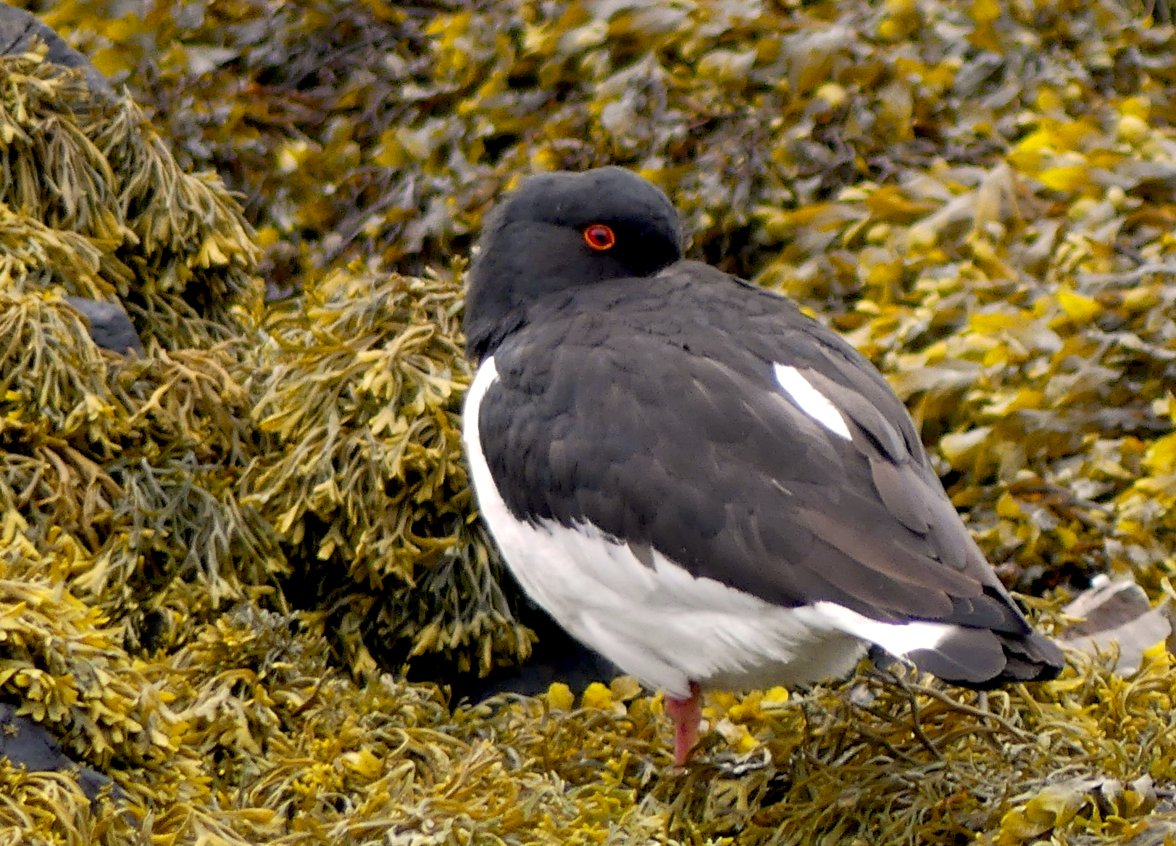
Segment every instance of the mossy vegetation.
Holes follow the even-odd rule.
[[[529,170],[617,163],[638,169],[674,196],[694,236],[691,253],[794,296],[872,356],[916,415],[953,497],[1007,582],[1025,593],[1044,629],[1064,627],[1060,604],[1098,573],[1134,577],[1156,604],[1171,596],[1176,493],[1176,324],[1172,320],[1176,270],[1176,33],[1119,2],[510,3],[407,6],[374,2],[149,3],[140,17],[116,3],[62,1],[35,8],[126,93],[97,93],[35,51],[0,57],[0,696],[58,738],[71,759],[112,779],[93,801],[73,770],[32,770],[0,755],[0,843],[938,843],[1158,843],[1176,835],[1173,655],[1157,643],[1129,678],[1114,674],[1107,659],[1078,654],[1058,681],[979,696],[877,671],[806,692],[776,690],[710,696],[707,734],[696,766],[672,771],[661,703],[628,681],[460,704],[433,683],[403,681],[406,663],[444,680],[526,660],[531,644],[526,618],[475,517],[460,455],[458,412],[469,374],[460,349],[461,274],[472,236],[491,201]],[[122,303],[143,341],[142,357],[100,350],[67,295]]]

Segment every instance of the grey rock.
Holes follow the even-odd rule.
[[[140,338],[125,309],[119,304],[99,301],[82,297],[68,296],[64,298],[67,303],[88,319],[90,335],[97,345],[120,354],[135,352],[142,357],[144,350]]]
[[[1058,641],[1063,646],[1093,655],[1113,656],[1115,673],[1128,677],[1141,667],[1145,650],[1168,638],[1172,632],[1169,603],[1165,600],[1153,609],[1145,591],[1129,578],[1113,580],[1101,577],[1063,609],[1065,616],[1081,620],[1058,633]]]
[[[81,69],[92,92],[114,98],[115,93],[109,82],[90,62],[85,56],[72,48],[50,28],[32,14],[23,10],[0,4],[0,55],[21,53],[31,48],[35,40],[44,41],[48,47],[47,60],[65,67]]]
[[[58,741],[50,732],[30,718],[17,714],[15,707],[0,702],[0,755],[32,772],[49,772],[72,771],[77,772],[79,784],[87,797],[92,800],[96,799],[101,788],[113,782],[108,776],[76,762],[63,751]],[[122,794],[116,785],[113,793]]]

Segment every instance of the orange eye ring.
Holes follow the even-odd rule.
[[[583,239],[590,249],[597,251],[606,251],[612,248],[616,242],[616,236],[611,227],[603,224],[593,224],[586,227],[583,231]]]

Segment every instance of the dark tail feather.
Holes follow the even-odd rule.
[[[1022,636],[994,632],[987,629],[961,627],[936,647],[910,651],[906,657],[920,669],[952,684],[977,689],[989,689],[1012,683],[1049,680],[1057,676],[1064,665],[1064,657],[1059,647],[1051,640],[1034,631]]]
[[[1056,678],[1065,665],[1065,660],[1061,649],[1049,638],[1035,632],[1028,637],[1019,639],[1006,636],[1001,638],[1003,647],[1008,660],[1003,676],[1007,681],[1045,681]]]

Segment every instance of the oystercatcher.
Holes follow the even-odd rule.
[[[630,171],[609,167],[580,173],[558,172],[530,177],[488,215],[469,274],[465,319],[468,354],[478,366],[464,405],[463,437],[479,509],[511,571],[526,592],[572,635],[647,685],[665,690],[666,711],[675,724],[675,762],[684,763],[698,738],[700,688],[736,689],[805,683],[848,674],[872,644],[950,683],[975,689],[1055,677],[1064,663],[1057,645],[1032,629],[970,536],[935,475],[909,414],[877,370],[842,338],[804,314],[789,300],[684,256],[676,209],[659,189]]]

